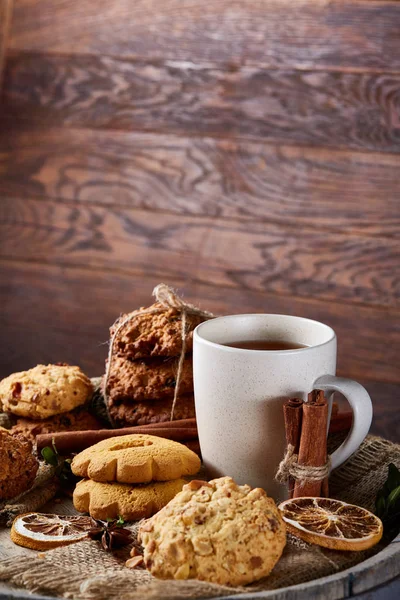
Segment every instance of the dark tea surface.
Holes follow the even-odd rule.
[[[306,348],[307,345],[291,342],[287,342],[279,340],[241,340],[223,344],[224,345],[230,347],[242,349],[257,350],[265,351],[282,350],[290,350],[295,349]]]

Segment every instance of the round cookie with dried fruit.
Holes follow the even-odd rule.
[[[76,476],[87,477],[98,482],[143,483],[154,481],[167,481],[194,474],[199,471],[201,464],[199,456],[182,444],[165,438],[144,434],[134,434],[106,439],[84,450],[74,457],[71,466],[72,471]]]
[[[89,378],[76,366],[51,364],[47,365],[39,365],[27,371],[15,373],[7,377],[0,382],[0,404],[3,410],[18,416],[34,419],[45,419],[52,416],[70,411],[86,402],[93,393],[93,387]]]
[[[224,477],[207,482],[193,481],[183,487],[182,491],[173,498],[166,507],[140,526],[139,536],[144,548],[144,563],[154,576],[163,579],[197,579],[219,584],[236,586],[248,584],[268,575],[279,559],[286,543],[286,528],[273,500],[260,488],[253,489],[247,485],[237,485],[231,477]]]

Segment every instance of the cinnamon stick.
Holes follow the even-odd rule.
[[[174,428],[191,427],[196,427],[196,419],[194,416],[193,418],[181,419],[172,421],[168,421],[155,423],[150,423],[146,425],[140,426],[145,428],[152,429],[162,427]]]
[[[285,429],[287,446],[293,446],[293,451],[296,455],[299,450],[300,439],[302,418],[303,400],[299,398],[290,398],[284,402],[283,409],[284,413]],[[288,482],[288,490],[289,498],[293,497],[295,479],[289,475]]]
[[[95,444],[102,440],[125,435],[136,434],[148,434],[173,440],[178,441],[196,440],[198,435],[196,427],[165,427],[161,423],[159,427],[148,428],[145,426],[139,426],[127,428],[65,432],[43,434],[36,436],[36,445],[38,453],[46,446],[51,446],[53,441],[60,455],[68,455],[72,453],[78,452]]]
[[[321,467],[326,463],[327,457],[327,441],[326,437],[328,413],[328,404],[325,398],[323,390],[313,390],[308,396],[308,402],[303,404],[303,411],[302,426],[298,457],[298,464],[302,466],[317,467]],[[294,498],[302,496],[321,496],[321,491],[322,481],[306,480],[304,481],[296,480],[293,495]]]

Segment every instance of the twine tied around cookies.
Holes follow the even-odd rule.
[[[118,324],[110,340],[107,364],[103,384],[103,395],[107,407],[107,389],[114,352],[115,341],[119,333],[125,325],[146,314],[154,314],[161,313],[166,309],[173,309],[180,313],[182,326],[181,331],[182,347],[178,362],[174,395],[171,409],[170,420],[173,420],[175,408],[179,395],[180,384],[182,379],[182,373],[186,350],[187,322],[187,315],[194,315],[202,317],[205,319],[210,319],[216,316],[211,312],[202,310],[192,304],[186,302],[170,287],[163,283],[159,283],[153,290],[152,294],[161,307],[147,309],[135,312],[129,315]]]
[[[325,464],[321,466],[302,465],[298,464],[298,454],[294,453],[294,447],[292,444],[288,444],[285,455],[279,465],[275,478],[278,483],[287,483],[290,477],[291,477],[301,484],[307,481],[313,481],[315,482],[322,481],[328,477],[331,467],[331,459],[329,455]]]

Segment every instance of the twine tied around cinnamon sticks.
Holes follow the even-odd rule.
[[[295,498],[301,496],[328,496],[328,477],[331,467],[331,461],[327,453],[328,404],[322,390],[313,390],[308,396],[308,402],[304,403],[300,398],[291,398],[285,401],[283,407],[286,435],[287,447],[284,458],[279,465],[275,478],[280,483],[288,483],[289,498]]]
[[[179,357],[176,378],[176,382],[170,416],[170,420],[173,421],[175,407],[178,399],[184,361],[186,352],[187,318],[188,315],[196,315],[208,319],[216,317],[212,312],[204,311],[180,298],[173,289],[164,283],[159,283],[153,290],[152,294],[161,307],[151,308],[144,310],[136,311],[130,314],[118,324],[110,340],[107,364],[103,382],[103,394],[106,405],[108,408],[108,401],[107,389],[110,373],[112,360],[114,355],[114,347],[117,336],[123,327],[137,318],[141,318],[144,314],[154,314],[161,313],[166,309],[173,309],[180,313],[182,325],[181,331],[182,345],[181,352]]]
[[[302,465],[298,464],[298,454],[294,454],[294,445],[289,444],[283,459],[280,463],[275,478],[280,483],[286,483],[289,479],[290,476],[297,481],[302,484],[307,481],[318,482],[322,481],[329,475],[331,464],[330,456],[325,464],[321,466]]]

